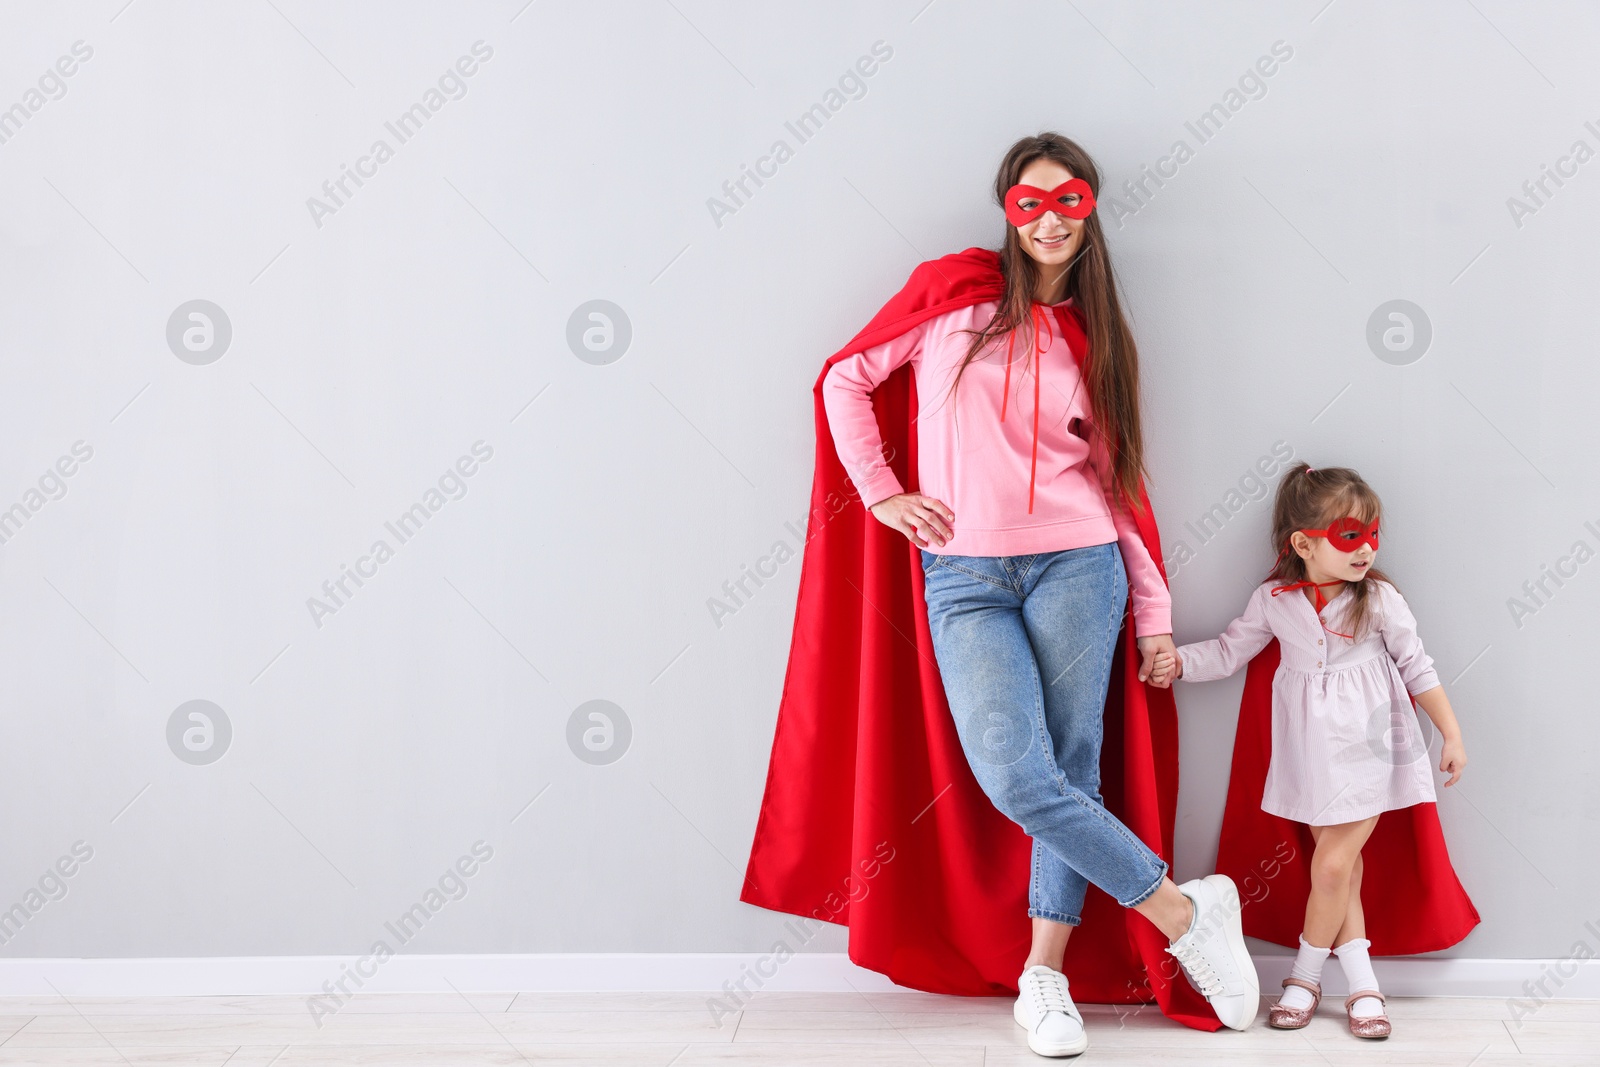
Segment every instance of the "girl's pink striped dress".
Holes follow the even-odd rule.
[[[1320,615],[1298,588],[1273,596],[1278,581],[1264,583],[1254,591],[1244,613],[1216,639],[1179,646],[1183,682],[1199,682],[1227,677],[1246,664],[1276,636],[1282,653],[1272,689],[1272,751],[1261,804],[1265,812],[1308,825],[1328,825],[1357,821],[1382,812],[1436,800],[1429,755],[1410,697],[1441,684],[1418,636],[1415,619],[1397,589],[1378,579],[1363,579],[1374,583],[1367,633],[1355,641],[1333,632],[1354,633],[1343,621],[1352,599],[1348,586],[1327,602]]]

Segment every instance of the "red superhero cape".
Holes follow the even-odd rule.
[[[1031,840],[993,806],[972,775],[946,701],[928,627],[919,549],[866,511],[836,452],[823,405],[822,381],[832,364],[946,311],[1001,297],[1003,288],[997,253],[977,247],[918,265],[906,286],[851,341],[828,359],[814,386],[816,464],[791,647],[762,804],[740,900],[766,908],[849,926],[849,959],[914,989],[957,995],[1014,995],[1029,945],[1028,896]],[[1172,863],[1178,780],[1178,738],[1172,693],[1139,683],[1135,635],[1125,616],[1105,710],[1101,790],[1108,808],[1165,861]],[[1168,941],[1154,925],[1091,885],[1065,964],[1076,1000],[1104,1003],[1158,1003],[1164,1014],[1197,1030],[1215,1031],[1221,1022],[1165,951]],[[917,489],[915,378],[909,364],[889,374],[872,395],[888,462],[908,492]],[[1152,558],[1161,566],[1159,537],[1142,483],[1135,515]],[[1061,326],[1084,349],[1080,324],[1061,312]],[[808,941],[816,924],[788,925]]]
[[[1242,923],[1245,934],[1295,949],[1303,929],[1314,841],[1307,826],[1262,811],[1261,804],[1271,752],[1271,689],[1279,658],[1279,644],[1275,638],[1249,663],[1242,700],[1216,868],[1235,880],[1244,904]],[[1460,942],[1481,920],[1450,862],[1434,802],[1383,812],[1363,851],[1362,898],[1378,906],[1364,912],[1371,955],[1406,955],[1440,950]]]

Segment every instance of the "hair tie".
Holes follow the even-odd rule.
[[[1313,472],[1314,468],[1308,466],[1304,472],[1308,475]]]

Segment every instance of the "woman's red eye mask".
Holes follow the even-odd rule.
[[[1309,536],[1325,537],[1332,546],[1342,552],[1348,553],[1356,551],[1362,544],[1367,544],[1376,552],[1379,546],[1379,523],[1375,518],[1369,525],[1353,517],[1346,517],[1334,521],[1325,529],[1307,529],[1298,531]]]
[[[1072,219],[1084,219],[1093,211],[1096,202],[1088,184],[1084,179],[1073,178],[1051,190],[1046,191],[1030,185],[1016,184],[1008,190],[1005,199],[1005,214],[1009,223],[1018,227],[1028,224],[1050,210]],[[1020,206],[1026,202],[1032,202],[1031,208]]]

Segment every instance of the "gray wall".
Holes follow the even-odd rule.
[[[1384,560],[1408,595],[1464,725],[1471,767],[1440,805],[1454,859],[1486,922],[1455,955],[1564,955],[1593,911],[1596,729],[1589,672],[1600,590],[1594,351],[1600,124],[1592,50],[1600,15],[1582,3],[1158,3],[737,5],[706,2],[363,4],[104,0],[8,6],[0,30],[0,107],[16,105],[1,144],[0,507],[16,505],[0,555],[0,667],[7,735],[0,757],[0,909],[22,904],[1,952],[14,957],[359,953],[466,856],[409,952],[764,951],[783,919],[736,901],[762,788],[793,616],[797,560],[720,621],[707,604],[778,541],[795,545],[811,479],[811,385],[822,360],[892,293],[919,259],[1000,238],[987,186],[1002,150],[1018,135],[1057,128],[1089,146],[1109,178],[1102,203],[1145,361],[1153,496],[1168,540],[1193,550],[1174,575],[1178,639],[1208,637],[1236,614],[1266,563],[1264,501],[1244,502],[1204,545],[1187,530],[1281,441],[1313,463],[1357,466],[1387,500]],[[1213,858],[1240,681],[1180,690],[1184,765],[1178,874],[1203,874]],[[1432,341],[1397,353],[1368,344],[1368,319],[1396,298],[1418,305]],[[878,41],[880,60],[805,144],[784,125],[821,101]],[[794,154],[728,213],[707,205],[782,138]],[[632,339],[595,354],[578,342],[594,299],[620,307]],[[1508,603],[1581,543],[1584,560],[1518,619]],[[615,704],[610,748],[592,754],[574,721],[596,699]],[[1183,140],[1193,154],[1139,200],[1120,190]],[[1586,163],[1534,200],[1523,188],[1582,141]],[[1239,105],[1203,144],[1185,124],[1230,100]],[[385,126],[419,102],[427,120],[404,142]],[[385,526],[420,503],[425,520],[404,539]],[[211,701],[209,740],[186,702]],[[843,948],[833,928],[810,947]]]

